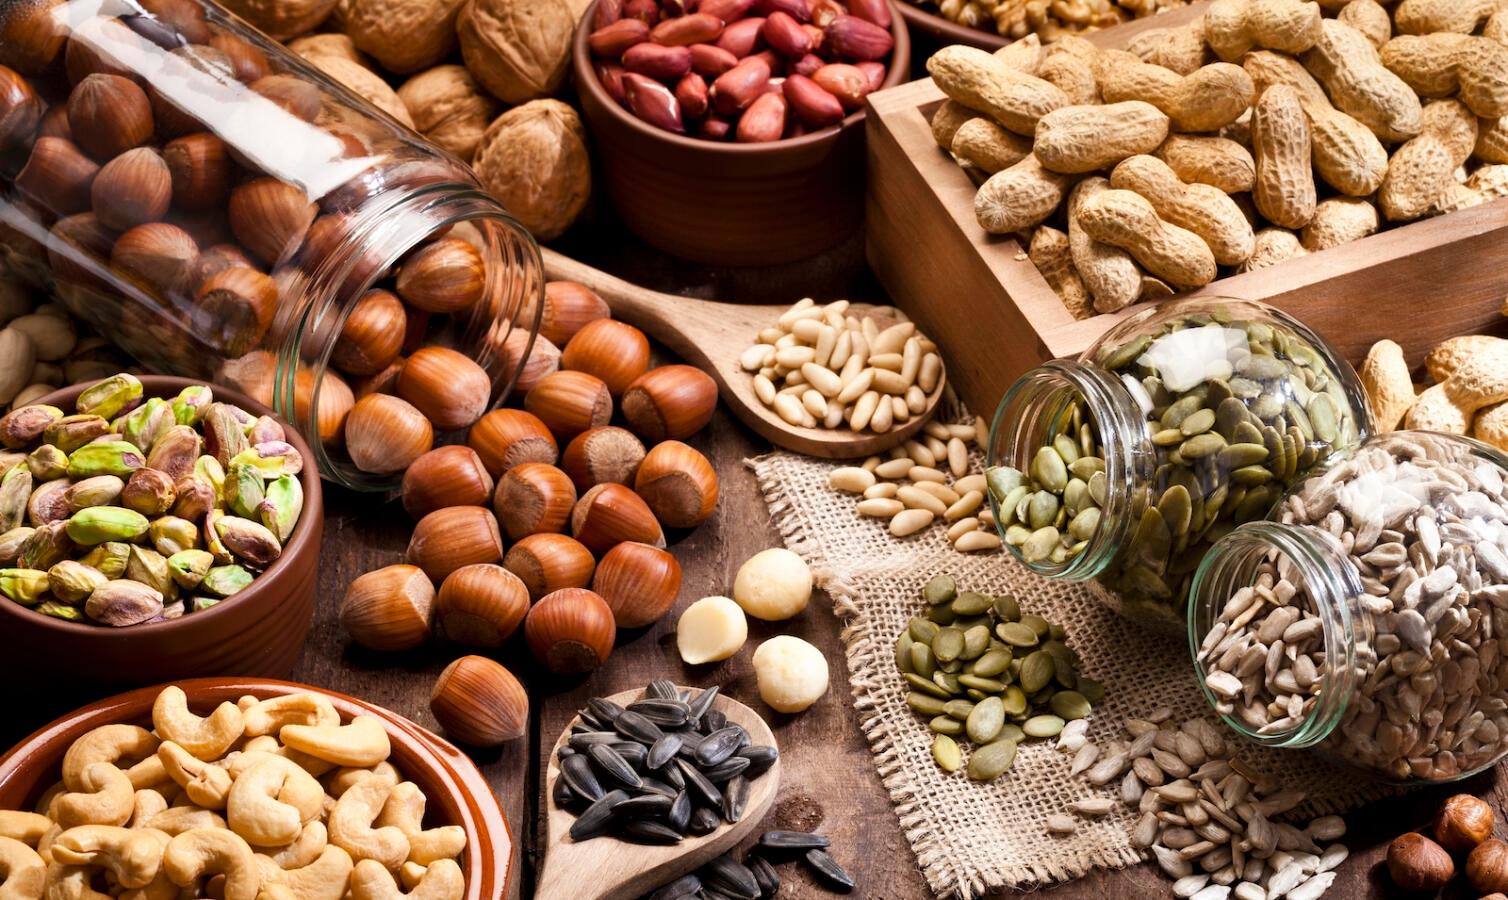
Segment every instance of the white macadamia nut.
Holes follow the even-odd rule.
[[[826,692],[829,681],[829,671],[826,659],[819,649],[803,639],[786,634],[771,638],[759,645],[753,656],[753,663],[761,699],[776,711],[784,713],[801,712],[809,707]]]
[[[814,579],[809,568],[798,554],[783,548],[771,548],[758,553],[743,564],[736,576],[733,593],[735,600],[745,613],[756,618],[771,621],[787,619],[801,612],[810,600]]]
[[[704,597],[690,605],[681,615],[677,623],[677,644],[680,655],[686,663],[694,665],[727,659],[737,652],[747,639],[747,621],[742,608],[730,598],[719,596]]]

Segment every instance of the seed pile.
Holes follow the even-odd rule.
[[[763,330],[739,359],[743,370],[753,373],[753,387],[758,399],[791,425],[834,429],[845,426],[856,432],[884,433],[926,410],[927,398],[943,380],[942,360],[934,343],[916,331],[915,325],[897,310],[888,307],[866,310],[900,320],[882,330],[872,317],[859,318],[847,299],[819,306],[806,297],[780,316],[776,324]]]
[[[662,679],[649,684],[642,698],[624,707],[604,698],[591,698],[572,726],[570,738],[557,751],[560,773],[552,794],[553,803],[578,815],[568,832],[573,841],[583,841],[606,834],[641,844],[676,844],[686,835],[702,836],[741,818],[748,800],[750,783],[774,765],[778,755],[775,747],[752,744],[747,731],[710,706],[718,691],[715,686],[696,694]]]
[[[1143,719],[1129,719],[1125,724],[1126,740],[1097,745],[1087,740],[1082,726],[1062,734],[1058,748],[1074,755],[1069,771],[1097,786],[1119,781],[1119,802],[1141,812],[1130,838],[1133,846],[1150,849],[1159,867],[1174,881],[1174,896],[1202,900],[1261,900],[1284,897],[1290,900],[1316,900],[1334,883],[1334,869],[1349,855],[1344,844],[1320,845],[1340,838],[1346,830],[1343,818],[1334,815],[1315,818],[1304,828],[1274,819],[1294,809],[1306,799],[1304,792],[1284,789],[1276,777],[1260,775],[1234,757],[1216,725],[1203,717],[1173,723],[1171,710],[1164,708]],[[1116,802],[1109,797],[1082,800],[1073,811],[1082,817],[1109,814]],[[1054,834],[1072,834],[1078,826],[1075,816],[1050,815],[1045,827]]]
[[[1000,546],[993,515],[985,499],[986,482],[984,475],[969,472],[969,444],[983,438],[978,427],[972,424],[945,424],[934,421],[927,423],[922,434],[891,450],[888,459],[873,455],[859,465],[834,468],[829,475],[829,484],[833,489],[860,495],[856,508],[860,515],[888,520],[890,533],[898,538],[919,532],[939,520],[947,524],[948,539],[959,552],[993,551]]]
[[[964,736],[975,745],[965,769],[970,779],[991,781],[1012,766],[1019,742],[1058,735],[1068,724],[1085,718],[1104,695],[1103,685],[1077,673],[1078,656],[1065,642],[1067,630],[1031,613],[1022,614],[1015,597],[958,590],[953,576],[937,574],[925,585],[926,618],[913,618],[895,644],[896,665],[911,688],[906,701],[915,712],[931,718],[929,726],[936,734],[932,752],[939,767],[951,773],[965,766],[958,736]]]
[[[1180,314],[1162,323],[1156,330],[1100,352],[1096,364],[1119,379],[1145,414],[1145,437],[1155,454],[1155,467],[1127,487],[1132,528],[1128,544],[1103,579],[1131,612],[1149,617],[1181,619],[1191,576],[1211,544],[1238,524],[1263,517],[1293,481],[1316,462],[1358,441],[1358,426],[1351,401],[1329,362],[1306,340],[1282,326],[1253,321],[1231,321],[1217,312]],[[1009,511],[1007,540],[1029,561],[1065,562],[1084,551],[1112,485],[1091,484],[1103,468],[1104,451],[1082,404],[1069,411],[1032,457],[1028,472],[992,468],[990,485],[1000,509]]]
[[[792,858],[801,858],[824,885],[839,893],[849,893],[855,886],[853,879],[828,853],[830,842],[820,835],[797,831],[772,830],[762,834],[756,847],[745,853],[740,863],[735,849],[713,859],[695,871],[662,886],[647,896],[643,900],[691,900],[695,898],[731,898],[735,900],[759,900],[778,896],[781,882],[773,864]]]
[[[244,589],[279,557],[302,512],[304,497],[298,477],[304,462],[277,421],[215,400],[210,386],[192,385],[173,398],[143,398],[143,385],[134,375],[122,374],[100,381],[79,394],[74,414],[38,403],[19,407],[0,420],[0,469],[0,595],[48,617],[120,627],[172,618],[208,607]]]
[[[1309,481],[1282,505],[1281,520],[1329,537],[1359,574],[1363,592],[1358,604],[1375,637],[1357,642],[1354,676],[1357,693],[1324,746],[1348,761],[1398,779],[1445,780],[1484,767],[1508,750],[1508,695],[1500,684],[1504,664],[1498,648],[1508,626],[1499,608],[1508,601],[1508,495],[1502,469],[1456,438],[1426,433],[1397,432],[1375,438],[1355,455]],[[1234,592],[1201,642],[1199,661],[1222,714],[1232,715],[1261,734],[1279,733],[1299,725],[1315,708],[1327,673],[1321,615],[1294,564],[1285,556],[1268,557],[1256,571],[1253,583]]]

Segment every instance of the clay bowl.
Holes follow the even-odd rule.
[[[44,683],[73,688],[88,686],[94,695],[113,689],[214,674],[285,676],[298,661],[312,616],[323,518],[320,479],[309,447],[286,421],[287,439],[306,460],[299,476],[305,496],[303,513],[280,557],[247,588],[212,607],[171,620],[119,628],[66,621],[39,615],[8,600],[0,601],[0,676],[14,683]],[[145,396],[171,398],[196,380],[164,376],[141,376]],[[274,413],[242,393],[220,385],[211,385],[216,399],[231,402],[256,416]],[[87,383],[52,393],[34,401],[72,411],[75,400]]]
[[[515,859],[515,846],[506,818],[489,784],[466,755],[446,741],[398,714],[354,698],[315,687],[282,681],[244,678],[203,678],[175,682],[187,693],[191,710],[204,716],[220,703],[249,694],[262,698],[311,691],[326,695],[347,722],[354,715],[372,715],[383,721],[391,743],[390,761],[407,780],[419,785],[427,799],[426,825],[458,824],[466,831],[467,847],[459,860],[467,885],[465,900],[494,900],[505,893]],[[150,728],[152,705],[161,685],[137,689],[89,704],[50,723],[23,740],[0,759],[0,809],[32,809],[43,792],[60,779],[63,756],[77,738],[96,727],[114,723],[138,724]]]
[[[912,30],[926,36],[939,47],[957,44],[963,44],[993,51],[1013,41],[993,31],[986,31],[961,25],[914,4],[908,0],[898,3],[901,16]]]
[[[798,137],[762,144],[723,143],[670,133],[643,122],[611,98],[596,75],[588,42],[596,4],[582,15],[575,39],[573,67],[582,111],[602,167],[603,181],[618,213],[628,228],[648,243],[675,256],[715,265],[741,266],[785,263],[808,258],[844,241],[859,229],[864,211],[865,167],[863,109],[850,114],[836,125]],[[910,43],[906,23],[892,1],[893,48],[884,88],[906,82],[910,65]]]

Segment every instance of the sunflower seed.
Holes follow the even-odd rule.
[[[745,858],[744,863],[754,876],[761,892],[761,897],[773,897],[778,893],[780,886],[780,880],[771,863],[759,855],[750,855]]]
[[[728,781],[723,790],[723,819],[731,824],[740,820],[746,807],[749,796],[750,786],[748,780],[741,775],[736,775]]]
[[[830,840],[813,833],[785,830],[772,830],[762,833],[758,841],[760,847],[781,851],[802,851],[810,849],[822,849],[830,846]]]
[[[587,752],[592,761],[603,774],[628,788],[635,790],[642,788],[642,780],[623,757],[610,746],[598,743],[592,745]]]
[[[576,841],[583,841],[604,834],[613,820],[613,807],[629,797],[626,791],[618,789],[608,792],[585,809],[572,824],[569,830],[570,837]]]
[[[682,790],[676,794],[672,801],[670,809],[666,816],[667,824],[679,832],[685,833],[688,826],[693,808],[690,795],[687,791]]]
[[[693,897],[702,887],[701,880],[693,873],[681,877],[661,887],[649,895],[648,900],[682,900]]]
[[[748,867],[726,855],[713,858],[702,867],[703,879],[706,883],[733,896],[750,900],[760,897],[760,888],[753,874]]]
[[[572,792],[588,802],[593,802],[603,797],[604,791],[592,771],[589,759],[577,753],[560,761],[560,782],[566,784]]]
[[[739,749],[739,742],[744,733],[741,727],[735,725],[722,728],[709,734],[696,750],[695,757],[697,763],[704,767],[716,765],[726,759]]]
[[[621,820],[646,819],[667,814],[673,805],[673,798],[660,794],[642,794],[637,796],[632,796],[616,804],[612,810],[614,817]]]
[[[811,849],[806,852],[804,859],[813,870],[831,887],[843,893],[851,891],[855,885],[854,879],[827,853],[820,849]]]
[[[681,834],[664,824],[649,820],[636,820],[626,821],[618,832],[623,838],[632,842],[653,845],[672,845],[680,842],[682,838]]]
[[[627,738],[650,745],[665,735],[661,728],[644,715],[631,709],[626,709],[614,722],[614,726],[617,732]]]
[[[646,756],[645,765],[651,769],[660,769],[672,760],[681,747],[682,740],[679,735],[673,733],[664,735],[651,746]]]
[[[722,823],[719,813],[706,806],[698,806],[692,814],[687,828],[692,835],[699,836],[709,834],[717,829]]]

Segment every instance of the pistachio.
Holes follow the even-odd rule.
[[[281,543],[271,531],[259,523],[248,519],[232,516],[217,517],[214,528],[224,545],[231,553],[258,568],[264,568],[281,555]]]
[[[86,546],[114,540],[131,541],[147,533],[149,523],[146,517],[137,512],[119,507],[103,506],[80,509],[68,519],[66,524],[67,536],[77,543]]]
[[[302,470],[303,461],[301,456],[291,444],[283,440],[272,440],[257,444],[240,453],[233,459],[227,469],[238,463],[253,465],[257,468],[264,480],[271,480],[285,474],[296,474]]]
[[[214,563],[213,557],[209,552],[199,549],[186,549],[173,554],[166,560],[175,582],[184,590],[193,590],[199,586]]]
[[[253,583],[253,575],[240,565],[223,565],[208,569],[198,587],[203,590],[222,598],[231,596]]]
[[[146,621],[162,612],[164,600],[163,595],[148,585],[129,580],[111,580],[95,588],[85,604],[85,612],[91,620],[118,627],[131,625]]]
[[[224,512],[217,508],[212,508],[206,512],[201,528],[205,549],[209,551],[215,560],[222,564],[229,564],[233,562],[234,558],[221,539],[218,528],[218,522],[225,517]]]
[[[57,479],[42,484],[33,490],[27,502],[27,516],[32,525],[37,527],[67,518],[72,513],[67,504],[66,495],[71,486],[71,482],[65,479]]]
[[[54,596],[63,603],[74,606],[82,604],[98,586],[110,580],[97,569],[78,561],[70,560],[63,560],[50,568],[47,572],[49,588]]]
[[[27,455],[26,462],[35,482],[39,483],[67,476],[68,455],[57,447],[49,444],[43,444]]]
[[[76,450],[101,436],[109,433],[109,425],[107,420],[97,415],[78,414],[64,416],[50,423],[43,432],[42,439],[45,443],[54,445],[66,453],[71,454]]]
[[[53,600],[47,600],[35,607],[34,611],[42,615],[74,622],[84,622],[86,618],[85,612],[77,606],[72,606]]]
[[[100,381],[81,392],[76,401],[76,407],[79,413],[98,415],[107,419],[112,418],[138,403],[143,395],[143,386],[139,379],[128,373],[121,373]]]
[[[216,605],[220,602],[220,598],[216,598],[199,596],[195,596],[188,599],[187,603],[188,611],[193,612],[197,612],[202,611]]]
[[[0,594],[13,601],[25,606],[35,606],[46,594],[49,589],[49,580],[47,571],[30,568],[0,568]]]
[[[224,484],[226,476],[225,469],[215,457],[210,455],[200,455],[193,464],[193,471],[205,477],[212,485],[217,496],[223,496],[224,490]]]
[[[201,519],[211,509],[219,504],[215,486],[205,476],[195,472],[191,472],[181,478],[174,484],[175,500],[171,510],[173,516],[196,522]]]
[[[238,516],[248,518],[258,517],[258,507],[266,495],[262,475],[256,465],[233,460],[228,469],[223,494],[223,499],[228,510]]]
[[[123,440],[110,440],[85,445],[70,452],[68,475],[72,478],[85,478],[97,475],[113,475],[125,477],[146,464],[145,456],[137,447]]]
[[[171,408],[167,401],[155,397],[147,400],[144,404],[118,419],[114,424],[115,430],[121,433],[123,439],[145,452],[149,451],[159,437],[175,424]]]
[[[151,521],[148,530],[148,536],[154,548],[160,553],[170,556],[186,550],[199,548],[199,529],[193,522],[174,516],[162,516]]]
[[[63,496],[71,513],[90,507],[113,505],[119,498],[125,486],[124,480],[116,475],[98,475],[75,481]]]
[[[56,407],[39,404],[32,404],[15,409],[0,418],[0,444],[13,449],[28,446],[42,436],[46,428],[64,417],[64,412]]]
[[[182,425],[174,425],[163,432],[152,445],[147,454],[146,466],[163,472],[176,481],[191,472],[202,450],[202,442],[198,432],[191,427]]]
[[[29,468],[24,462],[13,466],[0,479],[0,532],[6,532],[21,525],[26,513],[27,502],[31,495],[33,486],[33,477]]]
[[[17,565],[24,568],[47,569],[58,562],[69,557],[77,546],[67,533],[65,521],[53,521],[37,527],[22,546],[17,558]]]
[[[14,563],[20,552],[22,546],[36,529],[28,526],[18,526],[0,534],[0,568]]]
[[[286,442],[286,432],[281,423],[274,418],[264,415],[256,419],[247,429],[247,440],[254,447],[261,444],[271,442]]]
[[[82,557],[79,561],[98,570],[110,579],[120,578],[124,575],[129,555],[130,545],[119,541],[107,541],[96,546]]]
[[[244,412],[224,403],[217,402],[211,404],[205,412],[203,419],[205,450],[224,467],[228,467],[231,459],[249,447],[243,424],[248,417]]]
[[[298,479],[292,475],[284,474],[267,486],[265,496],[258,508],[258,514],[263,525],[276,535],[280,542],[286,543],[302,513],[304,499],[302,486]]]
[[[149,517],[161,515],[173,506],[176,496],[173,480],[164,472],[147,466],[134,472],[125,486],[120,498],[122,506],[140,513]]]
[[[177,397],[172,400],[170,405],[176,425],[197,426],[202,419],[204,412],[214,402],[212,389],[206,385],[192,385],[183,389]]]
[[[129,551],[125,574],[126,579],[144,584],[156,590],[168,601],[176,599],[178,588],[164,555],[153,549],[132,545]]]

